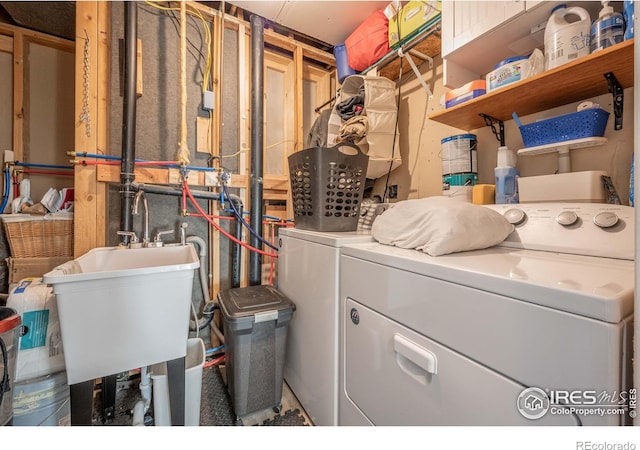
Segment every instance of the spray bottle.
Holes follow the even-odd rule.
[[[497,163],[495,170],[495,204],[506,204],[519,203],[519,199],[517,189],[517,179],[519,173],[515,166],[516,164],[516,155],[506,146],[501,146],[498,148]]]
[[[613,7],[609,6],[609,0],[601,0],[603,7],[599,14],[598,19],[594,21],[591,30],[590,44],[592,53],[624,41],[625,23],[622,13],[614,12]]]

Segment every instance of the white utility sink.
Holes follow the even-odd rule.
[[[43,282],[52,285],[58,306],[68,384],[73,384],[183,357],[187,351],[188,330],[194,270],[201,266],[193,245],[173,245],[164,247],[131,249],[115,247],[96,248],[74,260],[57,267],[43,276]]]

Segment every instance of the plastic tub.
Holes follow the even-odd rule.
[[[514,57],[508,58],[500,62],[495,66],[493,71],[489,72],[486,76],[486,91],[490,92],[526,78],[530,72],[531,64],[527,56],[516,56]]]
[[[14,426],[70,426],[70,392],[65,371],[54,374],[32,379],[15,384],[15,389],[13,398]]]
[[[193,245],[153,248],[123,249],[116,247],[96,248],[44,275],[43,281],[52,285],[57,302],[68,383],[73,384],[137,368],[184,357],[187,350],[188,329],[194,271],[200,264]]]
[[[235,414],[238,417],[272,407],[280,412],[288,325],[296,305],[272,286],[263,285],[230,289],[219,293],[218,298],[221,308],[224,328],[227,383]]]
[[[199,426],[203,369],[205,358],[205,346],[203,340],[199,338],[188,339],[187,346],[187,352],[185,366],[185,426]],[[166,362],[152,365],[151,372],[151,377],[153,381],[153,396],[154,422],[156,426],[171,426],[171,412],[169,398],[169,389]]]

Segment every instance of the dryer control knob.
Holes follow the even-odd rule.
[[[526,217],[526,215],[524,211],[518,208],[511,208],[504,213],[504,217],[508,220],[508,222],[514,225],[517,225],[523,222]]]
[[[612,212],[601,212],[594,217],[593,221],[598,227],[603,228],[608,228],[613,226],[617,224],[619,220],[618,216]]]
[[[556,216],[556,220],[560,225],[565,226],[570,226],[574,224],[578,221],[578,215],[573,211],[562,211]]]

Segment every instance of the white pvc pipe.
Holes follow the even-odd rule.
[[[133,415],[132,426],[144,426],[144,401],[140,400],[135,405],[133,409]]]
[[[133,410],[132,426],[144,426],[144,417],[151,405],[152,393],[152,382],[147,365],[141,368],[141,380],[139,386],[142,399],[135,404]]]

